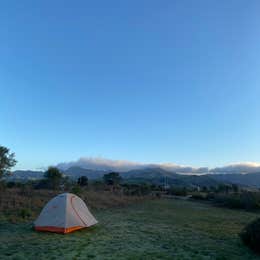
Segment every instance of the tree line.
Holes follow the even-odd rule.
[[[55,189],[57,189],[67,181],[68,181],[68,178],[56,167],[50,166],[44,174],[44,180],[42,180],[39,184],[40,186]],[[0,180],[2,180],[4,176],[5,177],[6,177],[11,174],[11,168],[15,166],[17,162],[15,158],[15,153],[10,152],[10,149],[4,146],[0,146]],[[122,179],[118,172],[110,172],[112,173],[104,174],[103,179],[103,180],[105,184],[114,186],[119,184],[120,183]],[[78,178],[77,183],[80,186],[88,186],[88,179],[86,176],[82,176]]]

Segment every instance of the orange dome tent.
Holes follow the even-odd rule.
[[[63,233],[63,234],[72,232],[76,230],[95,225],[97,221],[88,209],[86,205],[82,199],[75,195],[70,193],[64,193],[57,196],[52,199],[47,203],[34,223],[35,230],[40,231],[47,231],[52,232]]]

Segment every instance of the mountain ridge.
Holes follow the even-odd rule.
[[[120,172],[121,177],[126,181],[147,182],[163,184],[166,178],[169,185],[196,186],[214,186],[220,183],[236,184],[241,186],[260,187],[260,172],[243,174],[237,173],[219,174],[215,173],[199,175],[192,174],[190,175],[186,175],[166,170],[159,167],[148,167],[148,168],[132,170],[124,172]],[[61,172],[65,175],[73,179],[76,179],[81,176],[85,176],[92,180],[97,180],[102,178],[104,174],[112,172],[108,170],[97,170],[87,169],[77,166],[73,166]],[[6,179],[12,180],[16,180],[20,181],[40,179],[44,177],[44,171],[17,170],[12,173],[13,174]]]

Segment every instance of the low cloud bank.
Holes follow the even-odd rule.
[[[65,170],[71,167],[80,167],[88,169],[96,170],[117,171],[126,171],[138,169],[151,168],[159,167],[166,170],[183,173],[201,173],[208,172],[208,167],[196,168],[188,166],[184,166],[171,163],[143,163],[135,162],[124,160],[114,160],[102,158],[83,157],[78,160],[70,162],[66,162],[58,164],[58,168]]]
[[[78,167],[95,170],[116,171],[122,172],[126,171],[139,169],[159,167],[166,170],[173,172],[184,174],[205,174],[209,173],[213,174],[220,173],[247,173],[260,172],[260,163],[249,162],[241,163],[236,163],[221,167],[218,167],[211,169],[207,167],[202,167],[196,168],[191,166],[187,166],[179,165],[172,163],[143,163],[135,162],[124,160],[114,160],[102,158],[83,157],[75,161],[61,163],[57,165],[60,169],[65,170],[71,167]]]
[[[260,163],[252,162],[242,162],[240,163],[236,163],[232,164],[222,167],[217,167],[213,169],[210,170],[210,172],[215,173],[239,173],[243,174],[256,172],[260,172]]]
[[[105,170],[122,171],[126,171],[134,169],[139,169],[145,167],[145,164],[123,160],[114,160],[102,158],[83,157],[75,161],[70,162],[66,162],[58,164],[58,168],[65,170],[71,167],[80,167],[88,169],[97,170]]]

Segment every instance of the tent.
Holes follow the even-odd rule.
[[[86,205],[82,199],[75,195],[70,193],[64,193],[55,197],[48,202],[42,210],[39,216],[34,223],[35,230],[40,231],[47,231],[61,233],[69,233],[73,231],[94,225],[98,222],[89,211]]]

